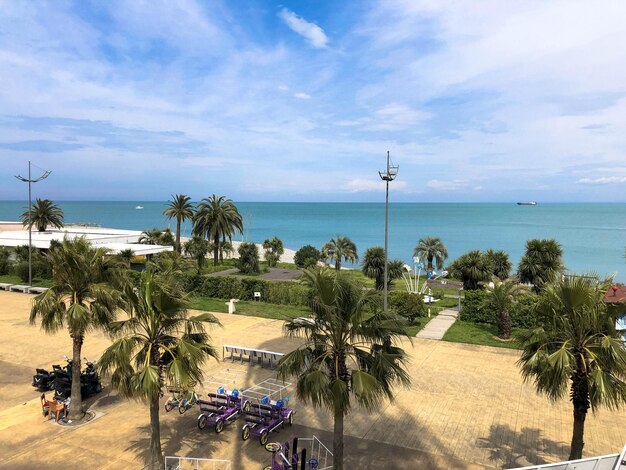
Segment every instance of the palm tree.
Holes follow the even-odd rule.
[[[35,297],[30,315],[30,323],[34,324],[39,318],[42,328],[49,333],[54,333],[67,326],[73,345],[72,364],[71,406],[69,416],[71,420],[80,420],[83,414],[80,382],[81,366],[81,351],[86,333],[96,328],[103,328],[114,320],[117,310],[121,305],[121,295],[108,282],[115,278],[117,259],[108,255],[104,248],[93,248],[85,238],[78,238],[74,240],[65,239],[61,248],[50,251],[48,255],[53,266],[53,286],[45,292]]]
[[[278,372],[281,377],[295,377],[297,382],[296,389],[297,396],[305,402],[311,402],[314,406],[325,407],[333,413],[334,420],[333,459],[335,469],[343,469],[343,446],[344,418],[348,414],[353,401],[369,410],[378,409],[383,398],[393,399],[393,385],[397,383],[408,385],[410,379],[404,367],[406,355],[404,350],[394,345],[399,338],[408,336],[403,321],[393,314],[380,311],[378,292],[363,289],[338,272],[325,268],[305,271],[305,281],[315,294],[311,306],[315,316],[313,321],[288,320],[283,327],[287,335],[304,337],[304,343],[295,350],[285,355],[278,364]]]
[[[363,257],[362,272],[368,277],[375,280],[375,287],[378,291],[384,289],[384,248],[376,246],[367,249]],[[392,281],[402,276],[402,271],[404,263],[400,260],[393,260],[388,262],[387,269],[388,267],[388,287]]]
[[[264,256],[264,257],[269,267],[275,267],[281,256],[284,252],[284,246],[282,240],[276,236],[271,239],[266,239],[263,243],[262,247],[266,250]]]
[[[131,268],[131,261],[132,259],[135,255],[133,250],[131,249],[123,249],[125,250],[121,250],[118,254],[118,258],[124,263],[127,268]]]
[[[593,412],[602,405],[614,409],[626,403],[626,348],[615,328],[617,313],[608,308],[603,299],[612,279],[600,283],[588,277],[568,277],[544,288],[537,307],[542,326],[518,335],[524,347],[519,363],[524,380],[533,380],[538,392],[545,394],[553,401],[559,400],[568,394],[572,402],[574,423],[569,460],[582,458],[585,418],[590,407]]]
[[[525,290],[524,286],[512,280],[508,279],[502,280],[495,278],[494,281],[487,285],[487,291],[489,292],[493,306],[497,313],[497,320],[498,336],[503,339],[508,339],[511,337],[512,325],[509,310],[516,300],[518,296],[522,294]]]
[[[339,236],[333,238],[323,246],[321,251],[323,259],[329,259],[334,261],[336,270],[340,270],[342,260],[354,262],[358,261],[357,247],[348,237]]]
[[[562,247],[555,239],[531,239],[526,242],[526,249],[525,254],[520,261],[518,271],[521,282],[532,284],[537,292],[547,283],[551,283],[557,280],[558,275],[564,271],[564,267],[562,259]]]
[[[501,280],[508,279],[512,265],[506,252],[502,250],[496,250],[490,249],[485,252],[485,254],[489,261],[492,266],[492,274]]]
[[[462,280],[464,289],[469,290],[476,290],[480,289],[480,283],[487,282],[491,279],[493,269],[489,259],[485,255],[481,250],[473,250],[461,256],[448,266],[451,276]]]
[[[159,398],[165,383],[187,388],[203,380],[202,368],[210,357],[218,358],[205,330],[205,324],[219,324],[215,317],[207,313],[192,317],[187,314],[188,301],[180,282],[180,273],[169,271],[158,273],[149,270],[142,272],[138,289],[132,289],[130,285],[124,290],[127,303],[128,319],[112,323],[110,327],[116,339],[104,352],[98,364],[101,373],[111,375],[111,385],[126,397],[149,401],[151,434],[149,467],[154,470],[163,468],[163,458],[160,439]]]
[[[444,263],[448,256],[447,250],[445,246],[438,237],[427,237],[419,240],[419,241],[414,250],[414,256],[427,260],[427,271],[433,271],[433,260],[435,260],[437,269],[439,270],[443,269]]]
[[[233,254],[234,250],[232,243],[233,242],[227,241],[226,242],[223,238],[219,248],[219,257],[220,263],[223,263],[225,254],[230,257]]]
[[[186,255],[192,257],[197,263],[197,271],[199,275],[204,265],[204,263],[207,255],[211,249],[211,245],[208,241],[203,238],[196,236],[194,236],[184,244],[184,251]]]
[[[217,197],[214,193],[210,198],[204,198],[198,205],[195,213],[193,217],[193,235],[205,237],[213,243],[214,265],[217,267],[221,241],[227,240],[232,241],[232,236],[238,233],[243,233],[243,221],[242,217],[233,201],[222,196]]]
[[[154,228],[147,231],[142,232],[138,240],[140,244],[149,244],[169,246],[175,246],[175,241],[174,236],[169,228],[161,230],[161,229]]]
[[[39,232],[45,231],[48,226],[51,225],[59,229],[63,227],[63,223],[64,215],[62,210],[52,201],[48,199],[43,199],[37,198],[30,209],[26,211],[21,215],[22,224],[26,227],[34,224]]]
[[[168,206],[162,213],[169,219],[176,218],[176,229],[175,248],[178,253],[181,253],[181,245],[180,241],[181,227],[181,223],[186,220],[193,218],[193,206],[190,201],[190,197],[182,194],[172,195],[172,199],[168,202]]]

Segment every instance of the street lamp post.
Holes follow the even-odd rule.
[[[20,181],[28,183],[29,203],[28,214],[29,242],[29,287],[32,287],[32,197],[31,184],[35,183],[47,178],[51,173],[51,171],[45,171],[39,178],[33,179],[31,177],[31,163],[29,160],[28,178],[19,175],[15,176]]]
[[[385,232],[384,255],[384,312],[387,313],[388,297],[388,219],[388,206],[389,182],[394,180],[398,173],[399,166],[390,165],[390,154],[388,150],[387,155],[387,161],[386,170],[382,172],[379,172],[380,177],[386,184],[385,214]]]

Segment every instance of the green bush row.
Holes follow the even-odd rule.
[[[469,322],[495,324],[498,313],[495,308],[491,299],[491,295],[486,290],[466,290],[459,317],[460,320]],[[532,328],[538,324],[537,316],[533,309],[537,301],[537,294],[527,293],[518,298],[509,310],[513,328]]]
[[[273,282],[262,279],[241,278],[226,276],[215,276],[187,275],[185,281],[186,291],[199,296],[226,299],[236,298],[242,300],[254,300],[254,292],[260,292],[262,301],[278,304],[301,306],[309,305],[311,298],[310,289],[300,284],[292,282]]]

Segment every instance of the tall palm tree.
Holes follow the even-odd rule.
[[[25,211],[21,216],[22,223],[26,227],[33,224],[39,232],[43,232],[50,225],[60,229],[64,225],[63,221],[64,217],[63,211],[52,201],[48,199],[43,199],[37,198],[30,209]]]
[[[162,213],[169,219],[176,218],[176,229],[175,248],[178,253],[181,253],[181,245],[180,241],[181,227],[181,223],[186,220],[193,218],[193,206],[190,201],[191,199],[188,195],[179,194],[175,195],[172,195],[172,199],[168,202],[168,206]]]
[[[479,290],[482,282],[488,282],[492,277],[492,273],[493,269],[489,259],[485,255],[481,250],[473,250],[461,256],[451,263],[448,268],[451,276],[462,280],[464,289],[469,290]]]
[[[556,281],[558,277],[564,270],[564,266],[562,258],[563,253],[561,245],[555,239],[531,239],[526,242],[526,248],[525,253],[520,261],[518,269],[518,273],[521,282],[532,284],[537,292],[546,284]]]
[[[568,277],[544,288],[537,309],[542,326],[519,335],[524,348],[518,364],[525,380],[533,380],[538,392],[545,394],[553,401],[561,399],[568,394],[572,402],[574,423],[569,460],[582,458],[585,420],[589,407],[594,411],[601,406],[614,409],[626,403],[626,348],[615,328],[617,313],[608,307],[603,299],[611,280],[599,283],[590,278]]]
[[[376,246],[368,248],[364,254],[362,266],[362,272],[368,277],[375,280],[375,287],[378,291],[384,289],[384,248]],[[388,262],[388,286],[393,280],[401,277],[404,263],[400,260],[392,260]]]
[[[445,246],[438,237],[427,237],[419,240],[419,241],[414,250],[414,256],[427,259],[427,271],[433,271],[433,260],[435,260],[437,269],[443,269],[444,263],[448,256],[447,248]]]
[[[489,261],[492,266],[492,272],[494,276],[501,280],[504,280],[508,278],[512,267],[512,263],[510,262],[508,254],[502,250],[496,250],[490,249],[485,252],[485,254]]]
[[[159,399],[163,387],[166,383],[189,388],[203,379],[202,368],[210,357],[218,358],[216,351],[210,343],[204,324],[218,324],[217,319],[207,312],[197,316],[189,316],[187,312],[188,301],[180,282],[180,273],[169,271],[157,273],[147,269],[142,273],[138,289],[124,288],[127,305],[128,319],[111,323],[110,327],[116,339],[104,352],[98,364],[101,373],[111,375],[111,384],[124,396],[147,401],[150,406],[150,418],[151,434],[149,467],[154,470],[163,468],[163,457],[160,440]]]
[[[232,236],[238,233],[243,233],[243,219],[236,206],[233,201],[222,196],[217,196],[214,194],[208,198],[204,198],[198,205],[195,213],[193,217],[193,235],[204,237],[213,243],[214,265],[218,265],[219,254],[221,241],[232,241]]]
[[[497,313],[497,320],[498,336],[503,339],[508,339],[511,337],[512,325],[509,310],[519,296],[525,291],[525,287],[512,280],[508,279],[502,280],[495,278],[493,282],[487,285],[487,291],[489,292],[492,304]]]
[[[196,261],[197,265],[197,270],[198,274],[200,274],[205,262],[206,256],[209,252],[211,248],[211,244],[203,238],[196,236],[194,236],[184,244],[184,251],[186,255],[192,257]]]
[[[80,384],[81,364],[81,352],[85,335],[95,328],[104,328],[115,318],[117,310],[122,305],[121,296],[108,282],[113,280],[117,271],[117,259],[108,255],[104,248],[93,248],[85,238],[78,238],[74,240],[65,239],[61,248],[50,251],[48,255],[53,266],[53,286],[45,292],[35,297],[30,315],[30,323],[34,325],[38,319],[45,332],[54,333],[67,326],[73,344],[72,359],[72,373],[70,419],[75,420],[81,419],[83,414]]]
[[[406,336],[405,323],[393,314],[386,314],[379,309],[379,295],[374,291],[363,289],[338,272],[325,268],[305,272],[306,283],[313,289],[314,299],[311,304],[314,315],[313,321],[289,320],[283,325],[286,335],[304,337],[304,343],[295,350],[285,355],[278,364],[278,372],[281,377],[295,377],[297,382],[296,389],[297,396],[305,402],[311,402],[314,406],[325,407],[333,413],[334,423],[333,455],[334,469],[343,469],[343,447],[344,419],[354,402],[369,410],[378,408],[384,398],[393,399],[393,384],[408,384],[410,379],[404,367],[406,352],[393,344],[400,338]]]
[[[271,239],[266,239],[262,245],[265,250],[264,257],[269,267],[275,267],[284,251],[284,246],[282,240],[276,236]]]
[[[323,246],[321,252],[323,258],[333,260],[335,264],[335,269],[339,271],[341,268],[341,264],[342,260],[354,262],[358,261],[357,247],[348,237],[340,236],[335,237],[337,238],[333,238]]]

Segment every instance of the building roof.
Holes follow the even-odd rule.
[[[138,256],[153,254],[165,251],[173,251],[173,247],[157,245],[139,244],[139,239],[142,232],[131,230],[122,230],[106,228],[74,225],[68,225],[60,229],[53,229],[40,232],[33,230],[31,234],[33,247],[40,249],[48,249],[52,240],[61,241],[66,237],[72,239],[78,237],[84,237],[93,245],[107,249],[116,254],[124,250],[130,249]],[[29,237],[28,230],[12,230],[0,231],[0,246],[14,247],[28,245]]]
[[[618,284],[611,286],[608,290],[605,295],[605,302],[610,303],[626,303],[626,285]]]

